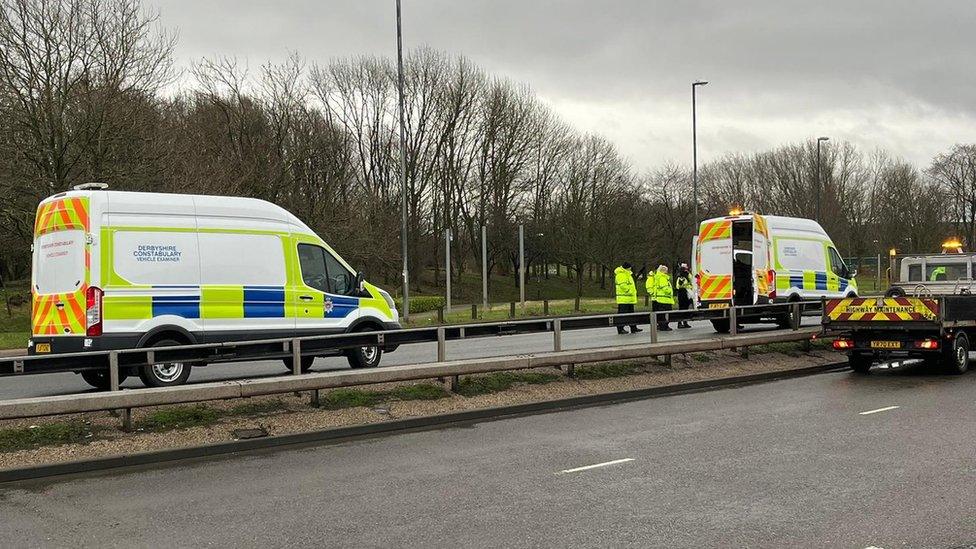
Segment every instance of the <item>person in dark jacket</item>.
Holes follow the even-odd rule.
[[[692,296],[693,287],[691,281],[691,276],[687,264],[682,263],[679,268],[675,284],[676,292],[677,290],[678,306],[679,310],[689,310],[693,308],[694,304]],[[678,322],[677,328],[689,328],[691,327],[687,320]]]

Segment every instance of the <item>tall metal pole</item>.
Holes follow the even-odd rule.
[[[405,117],[404,84],[402,52],[401,19],[401,0],[396,0],[397,49],[398,73],[400,160],[401,196],[401,207],[402,223],[401,232],[402,254],[403,300],[403,320],[409,320],[409,280],[408,257],[407,189],[406,166]]]
[[[694,209],[693,221],[695,225],[693,232],[697,233],[699,218],[698,181],[697,174],[697,138],[696,87],[706,85],[708,81],[697,81],[692,83],[692,104],[693,126],[693,204]]]
[[[519,268],[520,290],[520,298],[521,306],[524,313],[525,305],[525,264],[524,241],[524,226],[520,224],[519,227]]]
[[[450,229],[449,228],[445,230],[445,260],[446,282],[446,309],[449,313],[451,309],[452,292],[451,294],[451,242],[452,238]]]
[[[483,292],[483,310],[488,310],[488,283],[487,252],[487,235],[486,226],[482,225],[482,270]]]

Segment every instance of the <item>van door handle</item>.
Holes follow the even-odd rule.
[[[303,295],[299,296],[299,299],[303,301],[312,301],[313,299],[313,297],[308,295]]]

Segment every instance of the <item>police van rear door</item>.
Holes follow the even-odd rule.
[[[721,218],[706,221],[701,224],[696,246],[695,274],[698,299],[701,306],[711,308],[729,307],[732,297],[733,251],[732,234],[732,219]]]

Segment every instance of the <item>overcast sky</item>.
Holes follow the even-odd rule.
[[[493,73],[524,82],[576,128],[608,136],[638,168],[652,168],[669,161],[691,164],[690,82],[699,78],[710,81],[698,94],[699,160],[704,161],[729,153],[757,151],[822,135],[853,142],[868,152],[879,147],[923,165],[955,142],[976,142],[976,1],[795,1],[534,0],[403,0],[404,48],[426,45],[445,52],[463,54]],[[179,32],[178,60],[185,65],[205,56],[228,55],[245,59],[252,68],[296,50],[312,62],[361,54],[395,55],[395,0],[146,0],[159,8],[162,24]]]

